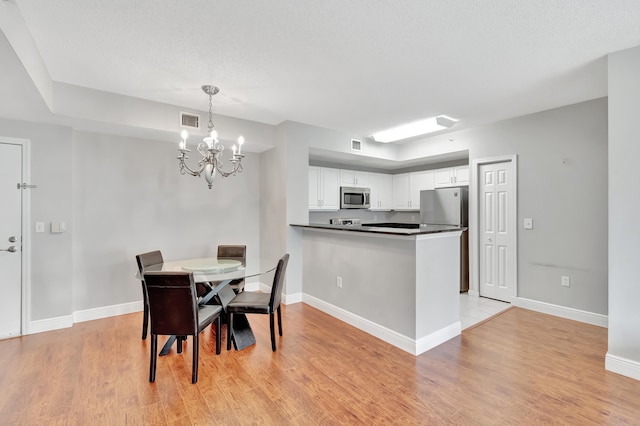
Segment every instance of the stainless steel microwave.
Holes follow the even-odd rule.
[[[370,188],[348,187],[344,187],[344,186],[340,188],[340,209],[366,209],[370,207]]]

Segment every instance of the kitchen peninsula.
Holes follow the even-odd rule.
[[[291,224],[303,231],[303,301],[414,355],[418,355],[460,334],[461,326],[459,321],[460,237],[464,228],[454,226],[426,225],[411,229],[370,226],[348,226],[321,224]]]

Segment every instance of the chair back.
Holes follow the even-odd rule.
[[[289,254],[287,253],[280,259],[277,265],[275,272],[274,279],[271,291],[270,302],[270,309],[272,313],[280,306],[285,275],[288,262],[289,258]]]
[[[246,245],[218,245],[217,250],[217,259],[228,259],[241,261],[243,266],[246,266]]]
[[[138,266],[141,276],[142,276],[144,268],[151,265],[161,264],[164,263],[163,258],[161,251],[157,250],[137,255],[136,258]]]
[[[198,331],[198,310],[195,285],[192,272],[147,272],[143,275],[148,297],[151,321],[151,334],[168,335],[195,335]]]

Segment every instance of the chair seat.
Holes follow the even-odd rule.
[[[270,300],[270,293],[262,293],[245,291],[238,294],[227,306],[227,313],[239,310],[233,308],[241,308],[241,312],[246,313],[256,313],[267,314],[271,313],[269,304]]]
[[[222,310],[222,305],[205,305],[198,308],[199,329],[200,331],[213,322]]]

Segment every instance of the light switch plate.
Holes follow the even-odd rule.
[[[531,218],[524,218],[524,229],[530,230],[533,229],[533,219]]]
[[[35,232],[38,233],[44,233],[45,231],[45,223],[43,222],[36,222],[35,225]]]

